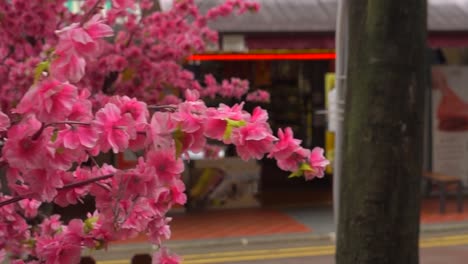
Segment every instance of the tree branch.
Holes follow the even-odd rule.
[[[107,179],[112,177],[116,174],[106,174],[108,175],[98,176],[100,177],[91,178],[86,180],[73,183],[65,185],[61,188],[56,189],[59,191],[75,188],[84,186],[88,184]],[[0,202],[0,207],[20,201],[24,199],[28,198],[34,194],[31,193],[29,194],[28,194],[17,196],[7,200]]]

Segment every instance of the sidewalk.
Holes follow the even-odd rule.
[[[268,208],[234,209],[226,210],[175,214],[171,225],[172,233],[171,240],[166,244],[172,247],[198,247],[214,245],[223,245],[253,243],[263,243],[273,241],[278,241],[330,239],[330,234],[334,233],[334,220],[331,206],[323,206],[321,207],[281,208]],[[421,233],[439,232],[461,230],[468,230],[468,198],[464,201],[465,209],[462,213],[457,213],[455,201],[451,200],[447,201],[446,214],[439,214],[438,199],[433,198],[423,200],[421,216]],[[141,244],[146,242],[144,235],[134,239],[114,244],[115,245]]]

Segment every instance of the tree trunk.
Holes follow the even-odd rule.
[[[340,202],[336,264],[395,264],[418,263],[419,218],[420,208],[420,187],[422,163],[422,142],[424,91],[426,84],[426,0],[350,0],[349,28],[350,44],[344,135],[343,174],[340,187]]]

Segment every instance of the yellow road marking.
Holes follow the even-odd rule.
[[[260,260],[277,259],[299,257],[316,256],[333,255],[335,252],[334,248],[329,250],[313,251],[302,251],[286,253],[271,254],[265,255],[267,254],[257,255],[245,255],[234,257],[228,257],[212,258],[182,261],[183,264],[202,264],[230,262],[243,261],[251,261]]]
[[[302,247],[290,248],[268,249],[255,250],[234,251],[198,254],[183,255],[183,264],[201,264],[220,263],[242,261],[249,261],[275,259],[298,257],[317,256],[333,255],[335,252],[335,246],[331,245],[325,246]],[[454,236],[446,236],[426,238],[420,240],[419,248],[444,247],[451,246],[468,245],[468,235],[456,235]],[[125,259],[127,260],[116,260],[98,261],[97,264],[129,264],[131,260]]]
[[[321,250],[325,250],[334,249],[335,247],[331,245],[326,245],[328,246],[300,247],[293,248],[265,249],[259,250],[239,251],[217,252],[212,253],[198,254],[183,255],[184,260],[203,257],[208,257],[229,256],[236,256],[236,255],[248,253],[249,254],[273,254],[281,252],[293,252],[300,251]]]
[[[421,239],[421,242],[432,241],[450,240],[461,239],[468,239],[468,235],[454,235],[450,236],[438,236],[432,237]]]

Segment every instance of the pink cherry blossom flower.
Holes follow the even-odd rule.
[[[203,129],[199,129],[192,133],[181,132],[181,133],[177,135],[178,139],[179,141],[180,139],[181,147],[180,152],[182,153],[186,153],[187,151],[191,151],[195,153],[197,153],[203,151],[207,141],[205,136],[204,135],[204,131]]]
[[[53,236],[62,226],[62,224],[60,220],[60,215],[54,214],[44,220],[39,226],[41,235],[44,236]]]
[[[292,129],[288,127],[284,130],[278,129],[278,135],[279,141],[275,143],[268,157],[277,159],[277,166],[283,170],[290,171],[296,171],[298,168],[300,163],[305,161],[310,155],[310,150],[305,149],[300,146],[301,141],[294,138]]]
[[[63,121],[71,113],[73,105],[76,101],[77,95],[77,88],[70,84],[51,79],[42,82],[31,88],[24,96],[14,111],[21,114],[35,114],[38,119],[43,122],[52,122]]]
[[[26,217],[30,218],[34,218],[37,215],[39,206],[41,205],[41,202],[33,199],[26,199],[19,202],[19,203],[21,207],[24,211]]]
[[[323,156],[324,151],[322,148],[316,147],[312,149],[309,160],[309,164],[312,169],[311,171],[304,171],[304,175],[306,179],[306,180],[310,180],[316,177],[321,178],[324,176],[324,172],[327,165],[329,165],[329,161]]]
[[[135,3],[134,0],[112,0],[112,4],[113,8],[119,9],[123,9],[130,8],[130,9],[134,8]]]
[[[3,157],[11,167],[31,169],[40,168],[44,166],[44,160],[48,152],[52,151],[47,146],[49,140],[51,136],[51,128],[45,128],[38,137],[32,137],[37,135],[41,128],[41,123],[33,116],[29,116],[17,124],[11,127],[8,131],[8,138],[2,150],[3,152]]]
[[[173,119],[178,122],[181,130],[188,133],[192,133],[202,128],[205,120],[204,117],[207,109],[205,105],[202,101],[186,101],[186,102],[179,104],[177,112],[173,114]]]
[[[178,179],[175,179],[172,183],[170,189],[171,189],[171,193],[173,200],[176,204],[183,205],[187,202],[187,197],[185,193],[184,194],[185,189],[185,185],[184,182]]]
[[[172,220],[172,218],[166,217],[158,218],[156,218],[149,223],[148,224],[148,236],[151,242],[159,245],[160,244],[162,239],[169,239],[171,235],[171,232],[170,227],[168,223]],[[159,263],[157,262],[152,262],[155,263]],[[155,260],[153,257],[153,261]]]
[[[82,203],[82,198],[87,194],[88,194],[90,189],[90,185],[85,185],[85,186],[73,188],[65,190],[60,190],[54,200],[56,204],[63,207],[67,206],[71,204],[76,204],[78,201]],[[70,183],[83,181],[91,178],[91,172],[87,169],[82,168],[78,168],[72,173],[65,173],[62,179],[65,185]]]
[[[93,127],[85,125],[66,125],[66,128],[58,132],[58,138],[63,142],[63,146],[68,149],[74,149],[72,150],[78,149],[81,147],[89,148],[93,148],[96,144],[99,138],[99,134]]]
[[[267,128],[260,123],[252,123],[237,129],[235,129],[232,134],[232,141],[234,145],[236,145],[237,154],[244,160],[247,160],[251,158],[261,159],[265,153],[269,152],[273,146],[273,141],[276,139]]]
[[[108,102],[116,105],[120,110],[122,115],[129,114],[133,118],[136,131],[136,138],[129,140],[129,148],[136,151],[143,148],[148,141],[146,137],[146,133],[148,124],[149,112],[146,103],[139,101],[135,98],[130,98],[126,96],[112,96]]]
[[[5,249],[1,248],[3,249],[0,249],[0,263],[4,263],[2,262],[4,261],[6,256],[6,252]]]
[[[151,140],[155,148],[169,148],[173,145],[174,139],[173,141],[172,133],[176,130],[177,124],[173,119],[171,113],[157,112],[153,114],[151,119],[150,128]]]
[[[96,119],[93,123],[97,131],[101,133],[101,136],[99,141],[100,147],[103,152],[107,152],[111,147],[115,154],[128,148],[129,140],[136,138],[136,130],[132,116],[128,113],[122,115],[121,111],[115,104],[109,103],[96,113]]]
[[[63,234],[63,239],[68,242],[74,244],[81,245],[81,243],[84,239],[86,237],[85,230],[86,227],[81,219],[72,219],[68,224],[66,228],[66,230]],[[93,242],[87,241],[87,244],[94,244]],[[88,238],[88,240],[93,238]]]
[[[146,158],[147,165],[155,168],[156,174],[159,178],[165,181],[171,181],[175,177],[179,176],[183,172],[184,168],[183,162],[180,158],[176,157],[175,153],[173,149],[162,149],[160,150],[153,150],[148,152]]]
[[[74,23],[69,26],[55,32],[60,37],[55,52],[57,57],[52,61],[50,69],[53,76],[59,80],[64,81],[68,80],[73,83],[79,82],[84,75],[86,63],[85,58],[90,58],[96,55],[99,49],[99,46],[97,40],[104,37],[112,36],[113,32],[111,27],[103,23],[99,15],[96,15],[82,26],[78,23]]]
[[[268,116],[267,112],[259,107],[256,107],[253,112],[248,124],[239,128],[234,129],[232,133],[232,142],[236,147],[238,155],[244,160],[251,158],[261,159],[265,153],[269,152],[273,146],[273,141],[277,139],[272,135],[271,130],[267,122]]]
[[[23,176],[28,184],[31,186],[30,189],[35,195],[35,197],[39,197],[37,199],[49,202],[53,201],[58,192],[59,188],[63,187],[63,181],[62,179],[66,173],[65,171],[56,171],[52,170],[36,169],[24,173]]]
[[[80,163],[85,161],[88,159],[88,155],[83,147],[74,149],[64,147],[64,138],[58,136],[56,140],[50,140],[53,141],[48,144],[50,150],[47,154],[46,158],[48,163],[46,167],[63,170],[67,170],[71,168],[74,162]],[[82,136],[85,137],[85,135]]]
[[[63,82],[69,81],[72,83],[76,83],[80,81],[83,77],[85,75],[85,71],[86,61],[84,57],[79,57],[76,53],[72,52],[61,52],[63,53],[56,52],[56,58],[51,62],[50,67],[50,71],[52,76],[56,79]]]
[[[153,256],[153,264],[177,264],[181,263],[182,259],[178,256],[174,254],[170,254],[167,248],[162,247],[162,248],[159,249],[159,251],[155,252]]]
[[[200,96],[200,93],[196,90],[191,90],[187,89],[184,93],[184,95],[187,101],[193,102],[199,100]]]
[[[125,234],[122,235],[129,238],[134,237],[141,232],[146,230],[148,223],[153,220],[153,219],[156,214],[155,210],[150,205],[147,198],[141,197],[134,200],[128,200],[122,201],[121,205],[123,205],[125,214],[123,222],[121,226]]]
[[[129,141],[129,149],[136,152],[141,150],[143,149],[149,144],[150,140],[149,141],[150,136],[148,132],[149,132],[149,125],[145,123],[140,123],[135,126],[136,130],[136,138]]]
[[[98,50],[98,45],[97,40],[104,37],[108,37],[113,35],[113,31],[111,27],[103,23],[99,15],[96,15],[82,26],[78,23],[74,23],[56,32],[59,38],[59,43],[57,44],[56,51],[59,54],[69,54],[74,53],[81,57],[84,56],[94,56]]]
[[[71,264],[80,262],[81,247],[80,245],[66,240],[64,235],[62,234],[53,237],[41,236],[37,238],[36,243],[36,253],[38,258],[46,263],[55,264],[69,263]]]
[[[154,167],[146,165],[142,157],[140,157],[136,168],[124,171],[118,171],[116,175],[113,180],[113,185],[120,185],[122,184],[126,186],[126,192],[121,195],[123,199],[130,199],[134,194],[138,193],[138,196],[151,197],[155,189],[158,188],[159,182],[156,175]]]
[[[205,132],[205,136],[215,139],[222,140],[227,127],[228,119],[236,121],[248,119],[249,115],[242,110],[243,106],[243,102],[242,104],[236,104],[232,107],[222,104],[216,109],[212,108],[209,108],[206,113]]]
[[[128,113],[130,114],[137,124],[142,123],[148,123],[149,113],[146,103],[139,101],[135,98],[130,98],[127,96],[114,96],[109,99],[109,103],[115,104],[120,110],[122,115]]]
[[[113,29],[109,25],[105,24],[103,20],[101,19],[101,15],[99,14],[95,14],[89,21],[84,24],[83,28],[90,37],[94,40],[100,39],[101,38],[113,36]]]
[[[293,136],[293,132],[291,128],[287,127],[283,132],[282,128],[278,129],[278,135],[279,141],[275,143],[275,145],[271,152],[270,151],[269,157],[272,157],[278,159],[284,159],[291,155],[296,149],[300,147],[301,140],[295,139]]]
[[[253,92],[247,94],[246,99],[246,101],[250,102],[254,102],[269,103],[270,101],[270,95],[267,91],[259,89]]]
[[[81,89],[79,93],[78,98],[75,104],[73,104],[71,112],[68,116],[68,120],[72,121],[89,122],[94,118],[94,116],[92,110],[92,103],[89,99],[90,95],[90,91],[87,89]]]
[[[302,162],[306,161],[310,154],[310,150],[299,147],[289,154],[281,158],[277,158],[277,164],[280,169],[293,172],[297,170],[298,170],[299,166]]]
[[[162,99],[161,98],[160,104],[165,105],[172,105],[179,104],[181,101],[181,99],[174,95],[171,94],[166,96]]]
[[[8,116],[2,112],[0,110],[0,131],[6,131],[7,129],[10,125],[10,120]]]
[[[11,264],[42,264],[38,261],[32,260],[33,261],[24,262],[24,260],[20,259],[15,259],[17,260],[12,260]]]

